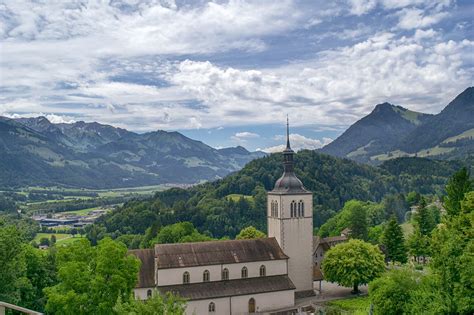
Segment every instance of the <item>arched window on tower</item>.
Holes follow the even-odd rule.
[[[203,273],[203,282],[209,282],[210,280],[210,272],[207,270],[206,269]]]
[[[293,200],[290,205],[290,216],[292,217],[296,217],[296,202]]]
[[[298,217],[304,217],[304,203],[301,199],[298,203]]]
[[[188,284],[190,281],[190,276],[189,271],[188,273],[187,271],[183,273],[183,284]]]
[[[222,271],[222,280],[229,280],[229,270],[226,268],[225,267]]]
[[[274,201],[274,217],[278,217],[278,201]]]

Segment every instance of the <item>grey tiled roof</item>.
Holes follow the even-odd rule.
[[[178,268],[219,264],[240,263],[245,262],[275,260],[287,259],[288,257],[283,252],[275,238],[259,238],[261,239],[243,240],[213,241],[175,244],[155,244],[155,256],[157,259],[157,268],[161,269],[172,268]]]
[[[138,282],[136,287],[141,288],[147,288],[155,286],[154,277],[154,249],[139,249],[137,250],[129,250],[128,253],[134,255],[141,260],[141,265],[138,277]]]
[[[222,281],[205,282],[197,283],[157,287],[161,293],[170,292],[174,294],[177,294],[183,298],[191,300],[195,300],[219,298],[233,296],[253,294],[279,291],[294,290],[295,286],[287,275],[280,275],[276,276],[259,277]]]

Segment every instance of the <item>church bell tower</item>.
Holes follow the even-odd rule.
[[[289,256],[288,265],[288,275],[295,285],[297,294],[313,293],[313,263],[312,259],[313,239],[312,193],[306,190],[300,180],[296,177],[293,167],[293,161],[294,151],[291,149],[289,135],[289,124],[287,119],[287,128],[286,133],[287,139],[286,148],[283,152],[283,166],[284,170],[283,174],[276,182],[273,190],[267,193],[267,214],[268,236],[275,237],[284,253]]]

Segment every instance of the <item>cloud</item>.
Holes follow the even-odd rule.
[[[377,1],[375,0],[349,0],[350,6],[351,6],[350,11],[351,14],[358,15],[362,15],[369,12],[371,10],[376,7]]]
[[[321,147],[331,142],[333,139],[325,137],[321,139],[315,139],[309,138],[299,134],[290,134],[290,138],[291,146],[293,150],[298,151],[304,149],[308,149],[313,150]],[[286,148],[286,144],[279,145],[270,147],[268,147],[260,150],[269,153],[282,152]]]
[[[447,12],[439,12],[431,14],[426,13],[424,10],[418,9],[403,9],[397,13],[399,18],[398,27],[404,29],[412,29],[425,28],[433,25],[438,23],[449,15]]]
[[[232,137],[231,135],[231,140],[232,140],[240,144],[245,143],[246,143],[248,139],[253,139],[258,138],[261,136],[258,134],[246,131],[243,132],[241,132],[235,133]]]

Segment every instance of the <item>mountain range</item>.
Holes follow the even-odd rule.
[[[335,140],[321,149],[320,151],[334,156],[347,158],[364,163],[377,164],[393,158],[414,156],[441,159],[461,159],[474,153],[474,87],[469,87],[460,94],[439,113],[435,115],[420,113],[387,103],[377,105],[372,112],[352,125],[340,136]]]
[[[264,156],[264,152],[250,152],[242,147],[215,149],[199,141],[193,140],[177,132],[157,131],[139,134],[104,124],[79,122],[68,124],[54,124],[44,117],[11,119],[0,116],[0,175],[0,187],[14,187],[32,185],[52,185],[91,188],[106,188],[150,185],[166,183],[181,184],[190,184],[223,177],[231,172],[241,169],[250,160]]]

